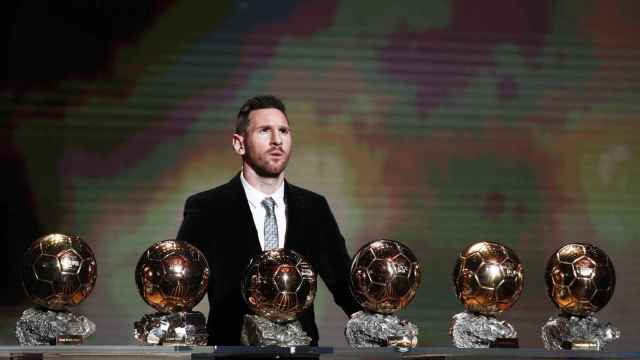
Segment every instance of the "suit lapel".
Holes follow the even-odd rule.
[[[295,188],[285,181],[285,198],[287,209],[287,231],[285,235],[285,242],[284,247],[290,249],[297,249],[299,245],[298,242],[301,238],[303,223],[302,214],[304,214],[304,204],[303,200],[299,195]]]
[[[238,223],[238,228],[237,239],[230,239],[230,241],[240,241],[243,243],[238,245],[244,246],[251,258],[262,252],[257,232],[245,192],[240,179],[241,174],[238,174],[230,181],[233,205],[235,213],[233,218],[237,219]]]

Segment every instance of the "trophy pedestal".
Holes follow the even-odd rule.
[[[417,346],[418,328],[413,324],[405,320],[401,320],[397,317],[393,315],[384,315],[360,311],[351,315],[351,319],[347,323],[345,333],[346,339],[349,345],[353,347],[393,347],[401,351],[405,351]]]
[[[134,323],[134,337],[139,341],[147,344],[160,345],[207,345],[208,334],[206,328],[206,322],[203,314],[199,312],[184,312],[166,313],[157,313],[144,315],[141,320]]]
[[[82,341],[95,332],[96,328],[95,324],[82,315],[78,315],[68,311],[59,311],[59,312],[43,309],[29,308],[23,312],[16,325],[16,336],[20,345],[24,346],[43,345],[69,345],[82,343]]]
[[[453,341],[453,345],[458,348],[518,348],[518,336],[514,327],[507,322],[498,320],[494,317],[480,314],[476,314],[465,311],[457,314],[453,316],[451,326],[449,331]]]
[[[599,351],[604,349],[605,345],[618,339],[621,335],[620,330],[613,326],[608,322],[603,322],[592,316],[581,317],[562,314],[555,316],[551,316],[541,329],[541,335],[544,345],[547,350],[576,350]]]
[[[245,315],[244,317],[241,335],[241,341],[244,345],[251,346],[278,346],[282,347],[303,346],[309,345],[312,340],[302,328],[301,323],[297,320],[292,322],[282,323],[275,323],[263,317],[254,315]]]

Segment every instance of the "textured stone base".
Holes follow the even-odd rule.
[[[303,329],[299,321],[295,321],[281,324],[273,322],[263,317],[252,315],[245,315],[241,335],[241,341],[244,345],[251,346],[278,346],[282,347],[301,346],[309,345],[312,340]]]
[[[471,313],[464,311],[453,316],[449,333],[452,338],[453,345],[458,348],[480,348],[501,347],[501,344],[510,344],[506,347],[517,347],[517,340],[518,336],[514,327],[506,321],[499,321],[494,317]]]
[[[362,311],[353,314],[347,323],[345,333],[346,339],[349,345],[353,347],[394,347],[401,350],[413,348],[417,345],[418,339],[418,328],[413,324],[405,320],[401,320],[397,317],[393,315],[386,315],[370,313]]]
[[[16,336],[19,344],[24,346],[43,345],[55,345],[61,341],[66,344],[79,343],[95,332],[96,328],[95,324],[82,315],[78,315],[68,311],[61,311],[57,312],[45,309],[29,308],[23,312],[22,316],[18,320],[16,326]]]
[[[621,335],[620,330],[611,325],[609,322],[602,322],[593,316],[581,317],[566,315],[559,315],[557,316],[551,316],[541,328],[541,335],[544,345],[547,350],[586,350],[599,351],[604,349],[605,345],[618,339]]]
[[[161,345],[207,345],[208,334],[206,328],[206,321],[203,314],[199,312],[176,312],[174,313],[157,313],[144,315],[141,320],[134,323],[134,337],[139,341],[146,344]]]

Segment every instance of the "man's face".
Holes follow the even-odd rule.
[[[244,162],[254,170],[259,175],[263,177],[277,177],[283,172],[287,165],[290,156],[292,143],[291,133],[286,116],[280,110],[273,108],[268,108],[251,111],[249,115],[249,124],[244,135],[238,139],[243,145],[243,151],[241,152]]]

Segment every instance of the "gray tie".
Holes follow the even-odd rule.
[[[275,201],[270,197],[266,197],[261,203],[266,210],[266,214],[264,224],[264,250],[275,249],[279,247],[278,231],[277,222],[274,211]]]

